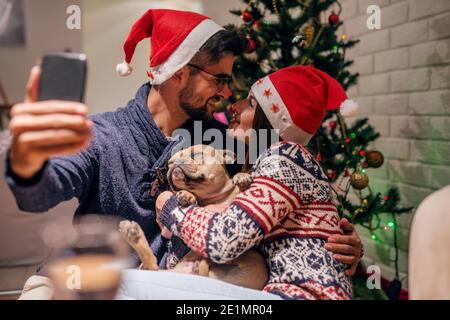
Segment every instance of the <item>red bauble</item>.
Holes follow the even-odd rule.
[[[316,157],[316,159],[319,163],[320,162],[322,161],[322,157],[320,153],[318,153]]]
[[[245,53],[253,53],[256,49],[256,42],[252,39],[249,37],[247,37],[247,49],[246,47]]]
[[[327,175],[330,180],[334,180],[336,178],[337,174],[335,170],[328,169],[330,170],[327,171]]]
[[[346,138],[345,141],[346,144],[348,144],[352,141],[351,140],[350,138]]]
[[[246,11],[244,11],[241,16],[242,20],[246,23],[249,23],[253,21],[253,16],[250,12]]]
[[[335,25],[339,23],[339,16],[333,12],[332,11],[331,15],[330,15],[328,20],[330,25],[334,26]]]
[[[258,20],[253,23],[253,27],[255,30],[259,30],[259,28],[260,24]]]
[[[336,126],[336,122],[335,121],[331,121],[330,124],[330,126],[333,130]]]

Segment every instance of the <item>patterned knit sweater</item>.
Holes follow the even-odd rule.
[[[281,296],[286,299],[351,299],[352,293],[350,281],[344,273],[346,266],[332,257],[332,253],[324,248],[327,238],[334,234],[342,234],[337,211],[332,199],[331,189],[326,175],[307,149],[297,144],[282,142],[274,145],[258,158],[252,173],[253,183],[245,192],[239,194],[224,213],[216,213],[194,205],[183,209],[177,206],[176,200],[173,196],[166,204],[161,213],[161,221],[193,250],[217,263],[225,263],[234,259],[250,248],[257,246],[265,258],[269,269],[270,279],[264,290]]]

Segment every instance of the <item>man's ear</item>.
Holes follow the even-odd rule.
[[[190,71],[187,65],[176,72],[175,73],[171,78],[174,82],[175,83],[180,86],[183,87],[186,85],[189,79]]]
[[[221,152],[222,156],[223,159],[225,164],[231,164],[235,162],[236,158],[236,154],[230,150],[226,149],[222,149],[224,150],[218,150]]]

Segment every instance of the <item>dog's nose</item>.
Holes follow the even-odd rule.
[[[185,178],[185,175],[182,169],[178,167],[176,167],[172,172],[172,174],[171,172],[173,178],[177,180],[181,180]]]

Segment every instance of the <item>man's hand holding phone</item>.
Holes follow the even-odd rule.
[[[92,122],[87,119],[87,105],[77,102],[56,100],[38,101],[39,84],[41,68],[37,66],[32,69],[28,83],[25,101],[14,106],[11,111],[10,131],[13,137],[10,156],[12,170],[18,176],[25,179],[33,177],[42,167],[47,160],[52,157],[73,154],[86,148],[92,138]]]

